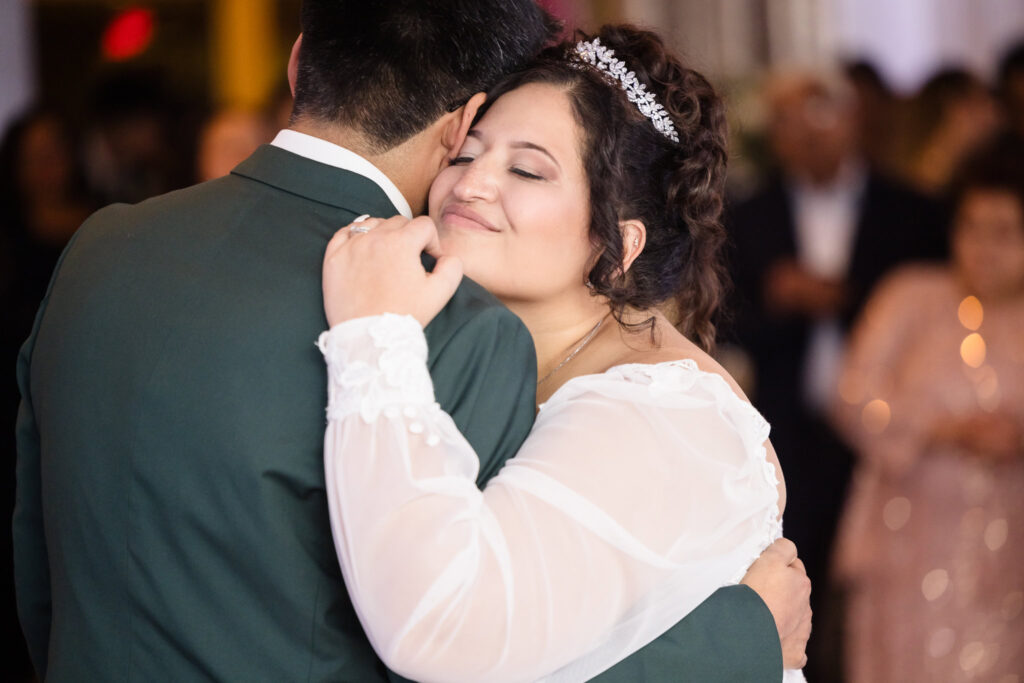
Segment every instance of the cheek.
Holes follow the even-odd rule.
[[[528,204],[522,203],[519,208],[520,218],[517,224],[517,230],[524,253],[522,257],[528,267],[535,269],[544,268],[553,275],[560,274],[558,279],[578,281],[590,257],[591,249],[588,236],[589,216],[585,202],[581,198],[562,195],[555,195],[536,199]]]
[[[441,203],[451,192],[461,173],[461,168],[457,166],[446,166],[435,178],[430,188],[428,196],[428,210],[429,214],[436,222],[439,218],[440,208]]]

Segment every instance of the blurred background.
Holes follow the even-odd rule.
[[[1024,0],[544,0],[570,29],[624,21],[652,27],[719,88],[729,104],[732,149],[726,221],[734,292],[721,325],[719,356],[770,421],[789,489],[786,527],[814,581],[815,628],[807,671],[810,681],[987,681],[1021,683],[1024,669],[1024,228]],[[13,506],[15,387],[13,364],[60,251],[85,217],[110,201],[131,202],[222,175],[287,124],[291,104],[284,71],[298,28],[300,0],[0,0],[0,304],[5,515]],[[2,639],[16,648],[0,665],[0,680],[32,680],[12,604],[9,525],[4,526]]]

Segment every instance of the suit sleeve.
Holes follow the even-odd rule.
[[[30,392],[30,359],[35,335],[34,331],[19,353],[17,369],[18,382],[22,397],[17,422],[16,502],[12,522],[15,585],[18,613],[33,665],[41,679],[45,676],[51,617],[50,578],[47,550],[43,526],[41,498],[40,443]]]
[[[533,425],[536,397],[536,363],[533,343],[528,331],[515,315],[500,306],[491,306],[478,312],[455,330],[435,355],[431,352],[430,373],[433,378],[437,400],[479,456],[480,468],[477,480],[478,486],[483,487],[519,449]]]
[[[782,680],[783,664],[781,647],[774,620],[768,608],[755,591],[744,585],[722,587],[658,639],[593,679],[597,683],[625,683],[641,680],[664,681],[697,681],[731,683],[758,683]]]
[[[36,338],[56,275],[64,258],[63,254],[36,317],[31,334],[20,350],[17,362],[17,378],[21,399],[16,425],[17,458],[15,506],[12,519],[12,533],[15,588],[18,615],[33,665],[40,679],[45,678],[50,629],[52,619],[49,560],[43,522],[41,470],[41,442],[31,390],[31,360]],[[64,253],[71,249],[70,243]]]
[[[65,259],[92,218],[90,218],[72,237],[56,265],[45,295],[37,313],[30,336],[20,350],[17,362],[17,378],[21,399],[16,425],[17,460],[15,506],[12,519],[12,533],[15,589],[18,615],[33,665],[41,681],[45,679],[52,613],[49,557],[45,535],[42,504],[41,439],[31,388],[31,364],[34,347],[53,287]]]

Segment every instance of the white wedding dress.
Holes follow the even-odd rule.
[[[723,585],[737,582],[761,551],[781,534],[776,475],[764,452],[769,425],[717,375],[701,371],[692,360],[618,366],[602,374],[577,377],[564,384],[541,409],[529,438],[482,493],[475,485],[479,458],[436,402],[426,365],[427,347],[420,325],[408,316],[383,315],[347,321],[322,334],[318,344],[328,363],[328,425],[325,440],[326,482],[335,545],[352,602],[376,651],[393,671],[422,681],[585,681],[657,638]],[[787,672],[786,680],[803,680],[799,672]]]

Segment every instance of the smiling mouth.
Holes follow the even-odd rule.
[[[477,213],[465,207],[457,205],[453,205],[444,209],[442,213],[442,222],[447,223],[454,227],[462,227],[477,231],[492,232],[500,232],[500,230],[487,221]]]

